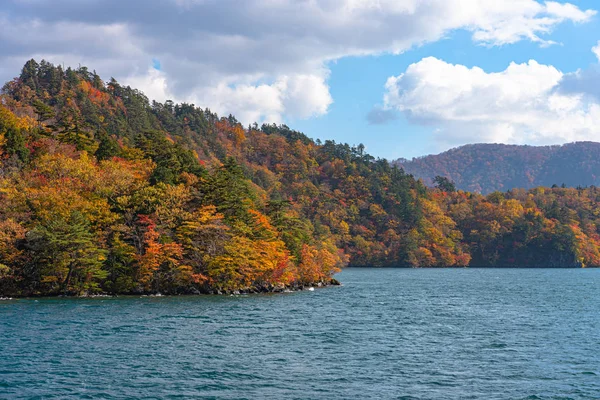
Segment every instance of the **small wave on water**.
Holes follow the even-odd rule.
[[[600,270],[577,271],[553,270],[465,270],[347,269],[338,276],[345,286],[275,295],[225,296],[125,296],[108,299],[42,298],[4,302],[0,308],[0,399],[123,398],[153,398],[274,399],[289,398],[342,399],[597,399],[600,392],[600,353],[596,350],[600,339],[600,317],[596,305],[600,300]]]

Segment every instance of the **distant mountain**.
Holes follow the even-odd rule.
[[[507,145],[501,144],[474,144],[455,148],[437,155],[430,155],[409,160],[401,159],[394,161],[408,173],[422,179],[427,185],[431,185],[435,176],[444,176],[454,181],[458,189],[486,194],[496,191],[504,191],[514,188],[529,188],[554,185],[571,187],[600,186],[600,143],[592,142],[577,142],[569,144],[550,146]]]

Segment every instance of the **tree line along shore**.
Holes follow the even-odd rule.
[[[113,79],[106,81],[84,67],[72,69],[32,60],[25,64],[19,77],[5,84],[0,95],[0,296],[164,293],[168,294],[267,291],[329,284],[333,275],[345,266],[397,266],[420,267],[482,266],[600,267],[600,192],[596,187],[516,189],[484,195],[457,190],[449,179],[437,177],[432,188],[387,161],[367,154],[364,146],[316,141],[284,125],[243,126],[232,116],[222,117],[192,104],[150,101],[144,94]]]

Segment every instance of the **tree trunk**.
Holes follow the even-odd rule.
[[[63,281],[63,286],[62,290],[63,294],[66,294],[66,292],[70,284],[70,282],[72,275],[73,269],[73,265],[74,264],[70,263],[68,272],[67,277],[66,276],[64,283]]]

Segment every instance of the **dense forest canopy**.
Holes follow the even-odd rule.
[[[189,104],[150,102],[144,94],[112,79],[107,82],[86,68],[72,69],[32,60],[25,64],[20,76],[3,86],[0,102],[0,295],[15,295],[109,293],[187,293],[268,289],[325,282],[344,265],[434,267],[461,266],[600,266],[600,192],[595,187],[571,189],[557,187],[492,193],[486,196],[457,190],[449,179],[439,179],[435,188],[429,188],[396,166],[365,153],[362,145],[352,146],[331,141],[317,142],[284,125],[242,126],[233,116],[223,117]]]
[[[539,146],[492,144],[479,144],[467,145],[438,154],[415,158],[411,160],[401,159],[393,162],[407,172],[422,180],[428,185],[433,184],[432,178],[442,176],[454,181],[457,187],[462,190],[488,194],[495,191],[504,191],[514,188],[533,188],[541,186],[550,187],[554,185],[572,187],[600,186],[600,143],[592,142],[577,142],[563,145],[547,146]]]

